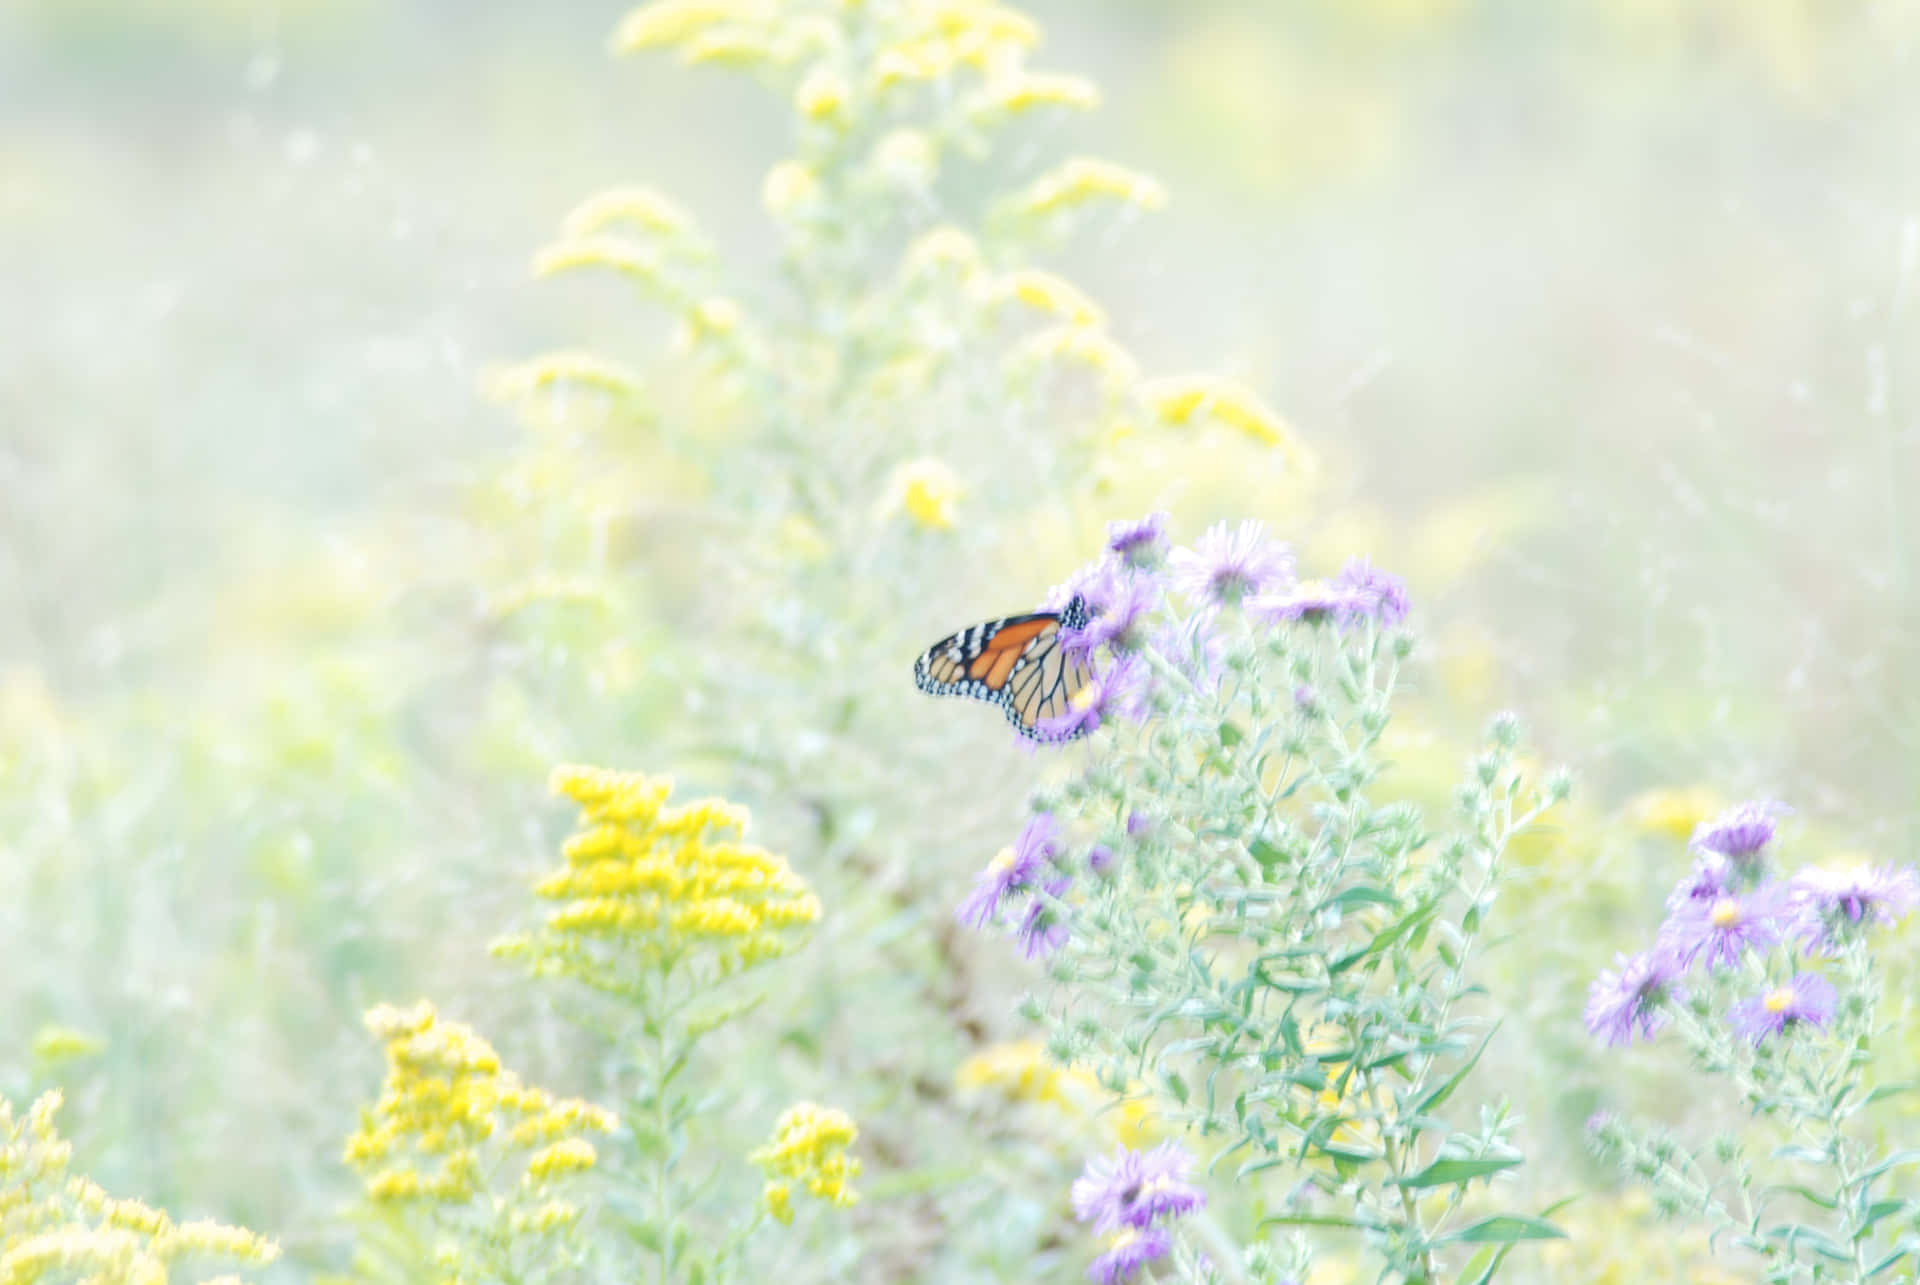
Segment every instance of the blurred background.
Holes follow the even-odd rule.
[[[461,613],[481,574],[461,496],[513,453],[525,429],[477,391],[485,371],[540,349],[628,337],[623,308],[534,282],[528,258],[583,197],[628,182],[672,192],[747,279],[779,252],[760,183],[788,146],[784,107],[733,76],[606,52],[625,4],[425,0],[6,0],[0,9],[0,1078],[10,1096],[62,1082],[85,1168],[111,1189],[279,1235],[295,1272],[341,1260],[339,1141],[378,1085],[378,1054],[357,1023],[367,1003],[432,993],[447,1007],[536,1021],[480,948],[522,910],[525,872],[549,860],[568,818],[542,798],[546,764],[580,756],[655,771],[644,722],[534,744],[502,733],[498,690],[420,639],[483,629]],[[1284,533],[1318,572],[1357,552],[1410,577],[1425,638],[1436,736],[1512,706],[1582,788],[1522,905],[1585,902],[1594,933],[1547,1004],[1510,1084],[1571,1173],[1589,1093],[1553,1106],[1586,975],[1637,939],[1683,861],[1678,840],[1709,800],[1768,793],[1793,803],[1808,858],[1837,850],[1908,860],[1920,835],[1920,417],[1914,290],[1920,259],[1920,17],[1909,4],[1848,0],[1034,0],[1046,64],[1099,84],[1101,111],[1036,127],[1012,146],[1111,156],[1156,176],[1172,195],[1163,211],[1065,243],[1047,261],[1106,307],[1114,334],[1152,369],[1207,368],[1255,389],[1323,461],[1313,512]],[[1025,603],[942,599],[936,584],[902,612],[954,627]],[[1174,476],[1147,498],[1199,522],[1265,509],[1180,507],[1217,484]],[[1061,579],[1092,547],[1014,577],[1030,589]],[[566,1046],[547,1039],[515,1056],[561,1070]],[[1183,464],[1202,480],[1226,468],[1198,441]],[[679,533],[655,528],[650,557],[671,565]]]

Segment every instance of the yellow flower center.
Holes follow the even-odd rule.
[[[1744,915],[1739,902],[1732,898],[1722,898],[1715,903],[1710,914],[1710,920],[1714,927],[1721,929],[1731,928],[1740,923]]]
[[[1790,987],[1782,987],[1769,992],[1765,997],[1763,1001],[1764,1006],[1768,1012],[1776,1014],[1781,1013],[1789,1009],[1794,1002],[1795,994]]]
[[[998,874],[1003,873],[1012,868],[1016,863],[1017,857],[1013,848],[1009,846],[1001,849],[992,859],[989,865],[989,873]]]

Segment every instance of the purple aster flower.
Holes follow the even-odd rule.
[[[1609,1046],[1631,1045],[1636,1033],[1649,1040],[1667,1021],[1660,1008],[1676,991],[1680,971],[1671,953],[1658,947],[1631,957],[1617,953],[1614,970],[1603,971],[1590,987],[1584,1018],[1588,1031]]]
[[[1258,620],[1271,625],[1296,622],[1315,623],[1338,619],[1353,603],[1349,595],[1335,591],[1323,584],[1313,583],[1295,586],[1282,591],[1257,595],[1247,599],[1245,605],[1249,614]]]
[[[1112,521],[1107,525],[1107,548],[1130,567],[1150,569],[1157,566],[1166,553],[1167,539],[1165,531],[1168,515],[1164,512],[1153,512],[1136,521]]]
[[[1920,904],[1920,874],[1913,867],[1872,869],[1863,866],[1845,870],[1812,867],[1799,871],[1790,882],[1790,896],[1799,915],[1799,930],[1806,937],[1809,949],[1834,950],[1848,933],[1863,926],[1869,920],[1890,927]]]
[[[1125,825],[1126,833],[1133,838],[1139,838],[1150,832],[1154,827],[1153,819],[1148,815],[1138,810],[1129,811]]]
[[[1371,617],[1383,628],[1390,628],[1404,620],[1410,611],[1410,603],[1404,580],[1373,567],[1366,558],[1352,558],[1329,586],[1331,592],[1343,596],[1347,603],[1342,612],[1343,623],[1349,623],[1361,617]]]
[[[1716,853],[1740,863],[1753,857],[1774,837],[1778,817],[1790,811],[1785,805],[1771,801],[1753,801],[1741,804],[1697,826],[1689,845],[1696,850]]]
[[[1117,716],[1133,721],[1141,721],[1146,715],[1150,673],[1134,655],[1123,655],[1093,677],[1072,699],[1066,712],[1040,722],[1039,731],[1048,738],[1064,739],[1084,731],[1095,731],[1107,718]]]
[[[1008,898],[1019,889],[1032,885],[1047,862],[1057,854],[1056,826],[1050,813],[1039,813],[1030,819],[1013,846],[1003,849],[977,877],[974,888],[956,911],[956,918],[971,927],[981,929],[991,922]]]
[[[1160,605],[1162,591],[1158,580],[1144,576],[1124,576],[1096,586],[1098,597],[1089,597],[1088,602],[1096,612],[1084,627],[1062,632],[1062,647],[1087,657],[1104,645],[1117,653],[1138,650],[1145,642],[1145,621]]]
[[[1233,527],[1222,521],[1209,528],[1193,549],[1174,549],[1169,560],[1175,584],[1205,611],[1239,604],[1244,598],[1274,591],[1291,583],[1293,575],[1293,555],[1286,545],[1267,539],[1264,522],[1249,519]]]
[[[1758,1043],[1796,1022],[1823,1028],[1833,1015],[1837,997],[1834,986],[1820,974],[1802,972],[1776,988],[1735,1005],[1729,1015],[1730,1022],[1736,1031]]]
[[[1030,960],[1048,957],[1064,946],[1070,935],[1069,927],[1060,909],[1054,902],[1068,890],[1069,880],[1062,878],[1048,881],[1044,886],[1045,896],[1032,896],[1017,933],[1024,957]]]
[[[1690,900],[1673,911],[1661,930],[1661,943],[1672,952],[1681,968],[1689,968],[1704,955],[1709,968],[1735,966],[1743,949],[1766,950],[1781,939],[1783,902],[1779,885],[1765,885],[1746,894],[1727,892],[1715,898]]]
[[[1095,843],[1089,849],[1086,860],[1089,871],[1096,875],[1105,875],[1112,869],[1116,855],[1110,847],[1102,843]]]
[[[1144,1230],[1163,1218],[1178,1218],[1192,1213],[1205,1205],[1205,1194],[1184,1181],[1194,1159],[1177,1143],[1168,1141],[1150,1151],[1140,1152],[1120,1146],[1111,1160],[1092,1159],[1072,1186],[1071,1197],[1078,1221],[1093,1223],[1096,1231],[1105,1234],[1126,1227]]]
[[[1135,1229],[1130,1227],[1122,1230],[1110,1243],[1106,1251],[1089,1266],[1087,1276],[1101,1285],[1117,1285],[1130,1280],[1148,1263],[1164,1257],[1171,1251],[1171,1236],[1164,1228]]]
[[[1669,896],[1666,904],[1669,911],[1674,911],[1694,902],[1716,900],[1735,891],[1734,869],[1729,859],[1716,852],[1699,852],[1688,874],[1681,880]]]

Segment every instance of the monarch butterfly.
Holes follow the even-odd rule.
[[[1072,700],[1088,682],[1092,671],[1085,656],[1069,652],[1062,644],[1062,629],[1083,629],[1092,617],[1085,599],[1076,594],[1061,610],[1016,615],[976,625],[937,642],[917,659],[914,670],[916,685],[929,694],[966,696],[1000,705],[1015,730],[1026,739],[1045,742],[1068,741],[1086,734],[1084,726],[1061,734],[1047,731],[1048,722],[1070,712]]]

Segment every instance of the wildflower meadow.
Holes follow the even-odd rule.
[[[1801,1285],[1919,1281],[1920,565],[1914,307],[1920,212],[1910,173],[1920,10],[1791,0],[684,0],[527,6],[496,0],[152,0],[134,7],[25,0],[0,17],[0,287],[0,1057],[0,1285],[1069,1282],[1212,1285]]]

